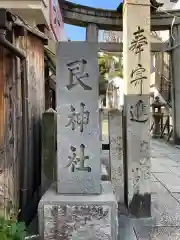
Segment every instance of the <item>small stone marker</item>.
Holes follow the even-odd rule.
[[[50,108],[51,109],[49,109],[43,113],[42,122],[42,161],[41,165],[42,169],[41,174],[41,194],[45,194],[44,193],[51,185],[55,180],[56,166],[56,137],[57,135],[56,130],[57,120],[56,122],[57,116],[57,115],[56,111]]]
[[[109,131],[109,137],[110,149],[109,153],[110,159],[110,173],[112,185],[117,199],[118,203],[124,203],[124,176],[123,155],[123,150],[122,129],[122,111],[121,111],[117,109],[112,109],[114,110],[109,111],[108,115]]]
[[[95,194],[100,193],[100,146],[99,111],[98,101],[99,95],[98,77],[99,75],[97,54],[98,50],[96,43],[78,42],[72,44],[72,42],[65,42],[58,44],[57,51],[57,115],[60,116],[60,120],[57,119],[57,164],[58,168],[57,172],[58,182],[58,193]]]

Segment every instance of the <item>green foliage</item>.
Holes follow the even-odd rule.
[[[106,58],[104,56],[100,56],[100,54],[98,60],[99,70],[100,76],[100,80],[103,80],[105,78],[105,74],[109,72],[109,68],[107,64]]]
[[[114,71],[109,73],[109,78],[112,79],[116,77],[118,77],[122,78],[122,75],[120,71]]]
[[[99,66],[100,80],[100,85],[104,80],[105,82],[105,74],[108,74],[108,78],[110,78],[117,77],[117,76],[122,78],[122,66],[121,61],[115,61],[114,57],[112,55],[106,54],[100,55],[99,53],[98,62]],[[114,70],[111,69],[111,66],[114,65]]]
[[[8,201],[6,208],[6,218],[1,216],[0,217],[0,240],[24,240],[26,236],[26,227],[24,222],[18,222],[17,220],[18,212],[19,212],[15,206],[13,205],[12,201]]]
[[[2,216],[0,219],[0,240],[24,240],[26,235],[26,227],[24,222],[18,222],[14,220],[5,220]]]

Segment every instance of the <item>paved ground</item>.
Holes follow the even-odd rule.
[[[152,218],[148,219],[140,219],[142,220],[133,219],[125,215],[120,215],[119,220],[120,229],[119,238],[121,240],[180,240],[180,149],[176,148],[158,140],[151,140],[151,151],[152,173],[151,189],[152,195]]]
[[[120,214],[119,219],[119,236],[118,240],[180,240],[180,148],[166,144],[163,140],[151,140],[151,157],[152,171],[151,175],[152,179],[151,181],[152,203],[152,218],[139,220],[128,217],[127,214]],[[107,144],[108,141],[108,123],[107,119],[104,119],[102,127],[102,141]],[[105,164],[108,164],[108,151],[104,151],[102,159]]]

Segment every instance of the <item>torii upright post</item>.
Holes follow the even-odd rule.
[[[149,102],[150,84],[150,0],[124,0],[123,19],[123,50],[124,72],[124,82],[125,105],[126,133],[127,147],[126,151],[127,161],[127,201],[130,212],[137,217],[147,217],[151,215],[151,205],[150,182],[150,162],[149,145],[150,141],[149,124],[149,120],[150,106]]]

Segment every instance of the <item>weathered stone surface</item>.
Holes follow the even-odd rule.
[[[178,167],[173,166],[176,162],[173,163],[167,156],[172,154],[176,151],[177,159],[180,158],[180,150],[177,154],[175,147],[173,147],[157,140],[151,140],[151,150],[153,150],[153,155],[157,154],[153,159],[152,166],[155,170],[157,165],[160,173],[152,173],[151,191],[152,205],[152,209],[151,211],[152,217],[148,218],[142,218],[140,219],[122,215],[123,214],[120,210],[119,223],[119,240],[166,240],[178,240],[180,235],[180,193],[170,192],[169,184],[167,186],[167,182],[175,183],[177,181],[178,171],[171,170]],[[164,175],[168,176],[161,178],[161,181],[158,181],[159,178],[155,178],[156,174],[159,175],[163,174],[164,166],[168,167],[169,171],[175,173],[170,176],[165,170]],[[159,152],[164,153],[164,160],[162,155],[159,157]]]
[[[176,153],[172,152],[168,154],[167,152],[167,157],[168,157],[173,161],[177,163],[180,163],[179,153]]]
[[[168,162],[170,159],[163,157],[160,157],[156,158],[151,158],[152,168],[153,169],[151,169],[153,173],[163,173],[167,172],[165,173],[170,173],[170,170],[169,165],[168,167],[165,163],[166,159]],[[160,160],[164,160],[164,163],[160,161]]]
[[[164,239],[178,240],[180,233],[180,227],[140,227],[134,230],[136,230],[136,235],[138,239],[139,240],[148,240],[146,239],[155,240],[166,240]]]
[[[152,203],[151,201],[152,207],[151,206],[152,211],[152,213],[151,211],[153,221],[151,224],[151,226],[180,226],[180,204],[176,199],[172,197],[167,189],[159,182],[154,182],[153,190],[152,195]]]
[[[142,214],[143,217],[145,213],[150,213],[150,179],[151,167],[149,147],[149,96],[147,95],[137,96],[139,95],[129,95],[125,97],[125,101],[127,112],[127,143],[128,143],[127,147],[128,169],[128,185],[129,203],[131,206],[131,210],[135,213],[140,212],[137,208],[143,205],[147,207],[149,203],[148,209]],[[138,116],[136,116],[135,110],[139,111]]]
[[[99,120],[100,134],[100,141],[102,141],[102,126],[103,118],[104,112],[103,114],[103,109],[100,109],[99,112]]]
[[[129,209],[132,214],[137,217],[142,218],[149,216],[151,216],[151,194],[149,193],[141,194],[137,193],[135,194],[134,194],[132,199],[129,205]]]
[[[152,184],[153,182],[157,182],[158,181],[156,177],[151,173],[151,180]]]
[[[171,192],[180,192],[180,178],[176,175],[173,173],[168,173],[164,172],[166,173],[155,173],[155,175],[160,182],[163,182],[163,185]]]
[[[101,180],[104,181],[108,181],[109,180],[109,176],[105,165],[103,164],[101,164]]]
[[[180,226],[180,210],[179,193],[176,192],[179,191],[179,164],[171,158],[168,157],[175,154],[177,160],[180,156],[180,151],[174,147],[168,144],[161,142],[157,140],[153,140],[151,143],[151,156],[153,152],[154,157],[152,161],[152,168],[153,172],[152,175],[158,180],[151,183],[152,203],[151,201],[152,208],[151,212],[153,221],[149,226],[172,226],[170,227],[176,226]],[[158,156],[160,151],[164,156]],[[157,154],[155,158],[155,153]],[[140,225],[142,226],[142,222]],[[175,238],[171,238],[174,240]]]
[[[179,125],[180,117],[179,105],[180,97],[180,89],[179,78],[180,70],[178,62],[179,62],[180,50],[179,48],[175,48],[175,49],[172,53],[171,57],[172,63],[172,73],[174,92],[173,91],[174,96],[173,109],[172,113],[173,125],[173,131],[172,136],[173,134],[173,140],[175,144],[179,145],[180,143],[180,123]],[[172,27],[172,35],[174,36],[172,40],[172,46],[176,46],[178,43],[180,39],[180,25],[179,25]]]
[[[47,111],[43,113],[42,122],[42,163],[41,182],[41,193],[43,194],[51,185],[55,180],[56,170],[55,171],[56,163],[56,126],[57,120],[56,122],[57,116],[57,112],[52,109],[48,109]]]
[[[133,228],[129,228],[129,226],[125,227],[127,228],[119,228],[119,233],[118,238],[119,236],[118,240],[137,240],[135,233]]]
[[[85,193],[89,194],[100,193],[101,190],[100,185],[101,174],[100,163],[100,148],[99,109],[98,103],[99,91],[99,83],[98,78],[99,74],[97,56],[98,49],[96,43],[78,42],[62,42],[58,44],[57,51],[57,93],[57,112],[58,116],[57,121],[57,173],[58,183],[57,185],[59,193],[71,193],[80,194]]]
[[[123,14],[123,78],[125,79],[124,84],[124,92],[125,96],[124,113],[126,119],[127,151],[127,155],[128,188],[128,201],[129,207],[132,213],[139,217],[146,217],[150,215],[150,207],[151,203],[150,192],[150,167],[149,144],[150,139],[149,128],[150,102],[149,97],[150,87],[150,66],[151,62],[150,49],[150,7],[148,4],[149,0],[138,0],[135,5],[131,0],[124,5]]]
[[[55,186],[52,186],[45,194],[41,200],[39,204],[38,212],[39,220],[39,229],[41,238],[45,240],[50,240],[48,239],[57,240],[117,240],[117,206],[115,197],[112,191],[112,187],[110,182],[102,182],[102,195],[84,195],[80,196],[76,195],[69,195],[57,194],[55,190]]]
[[[122,130],[122,111],[117,110],[113,110],[109,112],[109,135],[110,149],[109,153],[110,157],[110,162],[111,180],[112,184],[116,197],[117,201],[123,203],[124,201],[124,177],[123,156],[123,151]]]
[[[88,25],[89,22],[96,23],[99,27],[101,29],[110,31],[114,30],[115,31],[122,31],[122,17],[124,14],[121,16],[117,11],[112,11],[103,9],[99,9],[85,6],[77,4],[67,1],[62,1],[61,8],[62,9],[65,23],[70,24],[74,24],[78,26],[84,27],[84,26]],[[177,15],[177,20],[176,24],[178,24],[178,18],[179,14],[178,10],[174,10],[173,14],[167,18],[167,13],[159,11],[156,11],[151,14],[152,27],[152,31],[157,31],[161,30],[168,29],[172,22],[174,14],[176,17]],[[143,11],[137,3],[138,10]],[[169,48],[167,47],[162,46],[162,50]],[[132,17],[132,21],[134,21],[134,17]],[[134,16],[134,15],[130,13],[130,15]]]
[[[178,193],[172,193],[172,195],[180,204],[180,192]]]

